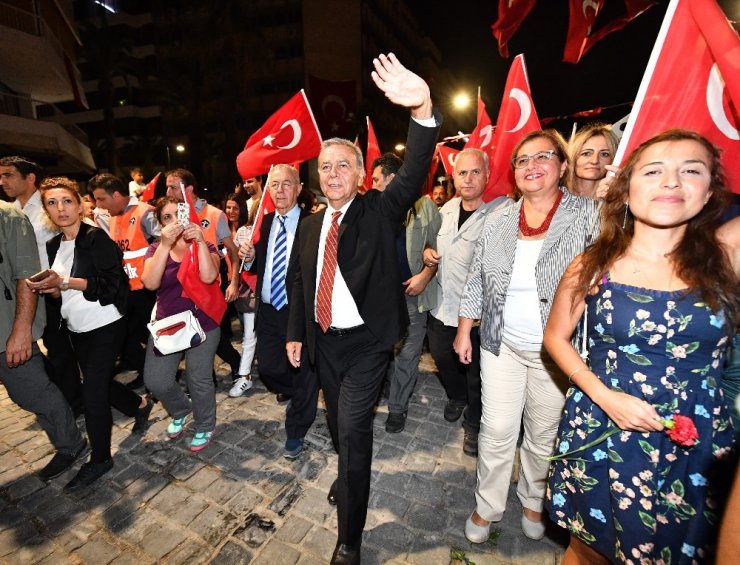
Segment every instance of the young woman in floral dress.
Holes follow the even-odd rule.
[[[723,357],[737,319],[740,260],[740,220],[717,228],[726,198],[718,151],[703,137],[688,131],[670,130],[644,143],[631,155],[606,196],[600,239],[570,266],[558,289],[543,341],[555,361],[572,380],[558,434],[554,462],[550,471],[547,505],[552,520],[571,532],[571,541],[562,563],[690,563],[711,560],[711,547],[718,528],[721,493],[731,475],[732,426],[719,388]],[[691,447],[675,444],[666,432],[681,416],[692,419],[699,441]],[[571,336],[588,307],[589,368],[571,344]]]

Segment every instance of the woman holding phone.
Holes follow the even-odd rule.
[[[47,243],[50,268],[47,276],[36,282],[29,281],[29,287],[36,292],[61,297],[61,316],[67,324],[71,343],[83,376],[82,390],[86,427],[92,449],[90,460],[82,466],[76,475],[63,489],[68,490],[89,485],[112,469],[111,442],[112,420],[110,394],[115,358],[120,349],[124,331],[123,316],[129,291],[128,278],[122,266],[122,252],[103,230],[82,222],[84,207],[76,182],[65,177],[50,177],[42,182],[40,188],[44,209],[61,233]],[[117,402],[125,413],[149,412],[151,408],[147,401],[122,386],[116,389]]]

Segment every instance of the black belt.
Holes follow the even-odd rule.
[[[367,325],[362,324],[353,327],[347,328],[339,328],[330,326],[326,332],[327,335],[338,336],[344,336],[353,334],[365,329]]]

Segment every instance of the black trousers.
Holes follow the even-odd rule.
[[[147,324],[150,320],[152,311],[156,300],[156,293],[145,289],[130,292],[125,317],[125,333],[121,353],[121,364],[124,368],[136,371],[143,376],[143,372],[147,343],[149,335]]]
[[[469,431],[477,433],[480,428],[481,410],[480,341],[478,326],[471,329],[472,355],[472,362],[468,365],[461,363],[453,348],[453,344],[457,331],[456,327],[445,325],[431,314],[428,318],[427,333],[430,351],[438,370],[438,375],[449,399],[467,403],[465,414],[464,427]]]
[[[366,519],[370,487],[372,454],[374,409],[392,353],[392,348],[381,345],[365,327],[350,335],[340,336],[325,334],[316,325],[316,366],[326,405],[329,427],[333,443],[338,455],[337,511],[338,515],[338,542],[354,546],[360,543]]]
[[[66,324],[61,318],[60,305],[61,301],[46,295],[44,304],[47,322],[42,337],[47,353],[44,357],[44,364],[49,378],[59,389],[76,416],[83,412],[83,403],[80,373],[76,357],[71,345]]]
[[[86,427],[92,449],[91,462],[99,463],[111,458],[110,451],[112,420],[110,394],[115,360],[125,329],[125,319],[122,318],[114,322],[91,331],[78,333],[70,331],[69,336],[83,375],[82,390]],[[134,414],[140,402],[140,398],[134,393],[121,386],[116,388],[119,394],[118,401],[125,402],[124,413]]]
[[[286,412],[285,428],[288,439],[299,439],[304,437],[316,418],[319,385],[317,377],[310,364],[306,347],[302,351],[300,369],[295,369],[288,361],[285,348],[288,319],[288,307],[284,307],[279,311],[268,304],[260,304],[256,326],[257,339],[256,354],[259,364],[259,376],[269,391],[276,393],[283,393],[292,397]]]

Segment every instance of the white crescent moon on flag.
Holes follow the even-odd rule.
[[[740,131],[731,123],[726,114],[723,107],[723,101],[724,81],[720,73],[716,63],[712,67],[709,74],[706,91],[706,102],[709,113],[714,123],[721,133],[730,139],[735,140],[740,140]]]
[[[582,11],[585,18],[586,16],[586,9],[591,8],[595,13],[598,12],[598,4],[593,0],[583,0],[582,5]]]
[[[516,125],[511,129],[506,131],[509,133],[515,132],[521,129],[528,121],[531,115],[532,107],[528,95],[520,89],[513,87],[509,94],[509,97],[514,99],[520,107],[520,118]]]
[[[493,127],[492,125],[488,125],[481,129],[481,133],[483,137],[482,143],[481,143],[479,148],[483,149],[489,145],[490,145],[492,139]]]
[[[454,169],[457,156],[457,154],[453,153],[449,153],[447,158],[448,162],[453,169]]]
[[[321,105],[322,111],[326,116],[326,107],[331,103],[335,103],[339,105],[342,111],[342,113],[340,117],[344,117],[347,113],[346,109],[346,105],[342,98],[338,96],[334,95],[328,95],[323,99]]]
[[[276,146],[277,149],[290,149],[296,146],[301,138],[301,129],[299,124],[297,120],[292,119],[283,123],[280,129],[283,129],[287,126],[291,126],[293,133],[293,138],[289,144],[285,146]]]

